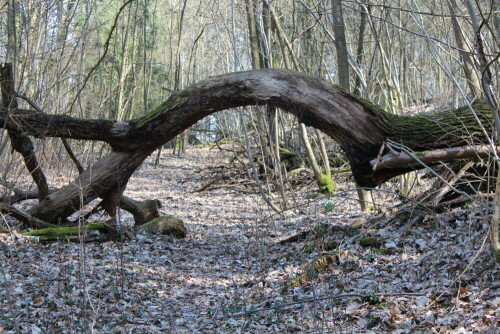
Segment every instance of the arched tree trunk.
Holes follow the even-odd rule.
[[[125,122],[116,122],[104,120],[86,120],[19,109],[14,111],[3,107],[0,112],[0,121],[8,130],[38,137],[59,137],[88,140],[98,140],[108,143],[114,151],[92,166],[68,185],[51,194],[29,211],[31,215],[47,222],[57,222],[64,219],[79,208],[81,204],[101,196],[111,214],[131,175],[154,150],[206,116],[220,110],[248,105],[270,105],[292,113],[303,123],[321,130],[335,139],[341,146],[349,159],[355,179],[360,186],[373,187],[382,183],[393,177],[419,167],[405,163],[396,166],[377,168],[371,160],[380,160],[381,148],[388,139],[418,151],[484,144],[485,132],[468,109],[459,109],[437,114],[408,117],[388,114],[376,106],[328,83],[301,73],[280,69],[265,69],[254,71],[233,73],[208,78],[173,94],[162,104],[141,118]],[[490,127],[491,113],[487,104],[477,103],[477,113],[486,127]]]

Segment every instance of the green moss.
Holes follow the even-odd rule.
[[[381,254],[388,254],[390,253],[389,250],[385,249],[372,249],[370,250],[374,253]]]
[[[220,146],[221,145],[224,145],[233,144],[234,142],[235,141],[227,140],[222,140],[218,142]]]
[[[291,281],[284,286],[282,292],[284,292],[289,289],[292,288],[299,286],[301,286],[306,284],[309,282],[309,278],[307,274],[308,273],[304,273],[291,280]]]
[[[288,176],[291,177],[295,176],[295,175],[304,170],[304,168],[299,168],[292,170],[289,172],[288,171]]]
[[[318,225],[314,227],[313,232],[319,237],[326,235],[328,231],[327,225],[325,225],[321,224],[323,225]]]
[[[437,141],[442,148],[464,144],[470,144],[470,140],[483,140],[484,135],[477,121],[470,111],[467,107],[431,113],[424,113],[412,116],[401,116],[379,113],[376,121],[379,125],[387,134],[389,138],[408,146],[414,150],[425,150],[429,148],[435,149]],[[490,129],[492,125],[492,116],[491,112],[488,108],[484,108],[484,102],[475,102],[474,107],[477,115],[486,129]]]
[[[430,150],[424,150],[426,151],[414,152],[414,154],[418,157],[423,157],[427,154],[431,152]]]
[[[346,160],[340,157],[331,157],[333,158],[329,158],[329,159],[331,166],[335,167],[339,167],[345,164],[346,162]]]
[[[341,266],[343,272],[348,273],[356,271],[360,268],[360,266],[356,261],[352,260],[348,260],[344,262],[343,262]]]
[[[343,173],[350,172],[352,171],[350,167],[346,167],[348,168],[336,168],[332,169],[333,172],[338,173]]]
[[[494,253],[494,255],[498,263],[500,263],[500,250],[495,250]]]
[[[341,153],[329,152],[328,155],[328,159],[332,167],[340,167],[348,163],[348,161],[347,157],[343,154]]]
[[[331,251],[329,250],[334,250],[338,248],[338,243],[334,241],[328,241],[323,244],[323,246],[324,250]]]
[[[318,198],[320,195],[316,193],[312,193],[314,194],[310,194],[306,196],[306,199],[312,200]]]
[[[184,225],[182,220],[176,217],[170,216],[160,216],[138,227],[138,232],[141,233],[145,232],[145,233],[158,235],[159,234],[172,236],[178,238],[184,238],[187,234],[187,230]]]
[[[23,235],[28,236],[36,236],[40,235],[55,236],[73,234],[77,233],[81,230],[81,226],[71,226],[67,227],[63,227],[47,228],[35,230],[23,233]],[[92,224],[84,225],[83,228],[85,232],[96,229],[99,230],[106,230],[109,226],[103,223],[96,223]]]
[[[325,212],[330,212],[334,210],[335,206],[335,204],[331,201],[327,201],[322,204],[322,208],[324,211]]]
[[[291,170],[299,168],[302,164],[302,157],[299,153],[292,151],[289,150],[285,148],[279,147],[278,149],[281,163],[284,165],[287,170]]]
[[[368,101],[349,93],[345,90],[341,90],[344,95],[352,100],[363,104],[373,115],[373,119],[377,124],[385,133],[389,139],[405,145],[414,150],[422,151],[428,149],[444,148],[454,146],[469,145],[473,139],[482,142],[484,141],[484,134],[476,119],[468,107],[438,111],[437,112],[425,113],[409,116],[392,114],[385,111],[381,108]],[[473,107],[484,128],[491,129],[493,125],[493,119],[490,105],[485,101],[479,101],[474,102]],[[440,147],[435,146],[437,141]]]
[[[374,237],[367,237],[359,239],[359,244],[364,247],[376,247],[380,246],[380,244],[379,240]]]
[[[320,256],[313,261],[309,269],[307,270],[312,271],[318,273],[322,271],[327,268],[329,264],[333,263],[338,262],[338,255],[326,254]]]
[[[172,95],[166,100],[162,103],[154,108],[138,119],[138,126],[142,126],[147,122],[155,118],[157,115],[165,110],[172,109],[180,105],[186,101],[190,96]],[[192,91],[190,95],[194,94]]]
[[[318,184],[320,193],[325,194],[333,194],[337,186],[335,182],[332,179],[330,174],[324,173],[320,173],[318,176]]]
[[[387,306],[387,302],[381,302],[377,305],[377,309],[382,309]]]
[[[309,244],[306,244],[306,245],[302,247],[301,251],[304,253],[308,254],[313,252],[315,248],[315,244],[313,243]]]
[[[295,155],[295,153],[285,148],[281,147],[278,148],[280,155],[282,154],[285,155]]]
[[[69,237],[77,235],[80,233],[87,233],[94,230],[98,230],[111,237],[116,234],[116,230],[111,226],[107,224],[103,223],[95,223],[82,226],[57,227],[34,230],[26,232],[21,235],[28,236],[34,236],[38,237],[40,241],[68,240]]]

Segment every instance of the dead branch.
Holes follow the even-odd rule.
[[[427,294],[421,293],[398,293],[376,294],[370,295],[362,294],[353,293],[349,294],[342,294],[338,295],[322,296],[314,298],[306,299],[295,302],[286,303],[275,306],[262,308],[258,308],[250,311],[231,314],[225,315],[221,318],[230,318],[246,316],[256,313],[266,311],[283,309],[291,306],[298,305],[320,301],[329,300],[335,300],[349,298],[359,298],[366,299],[374,297],[378,298],[389,297],[415,297],[424,296]]]
[[[28,226],[32,228],[43,228],[54,227],[54,226],[37,218],[32,216],[26,212],[22,210],[16,208],[9,204],[0,201],[0,212],[8,214],[22,222]]]
[[[491,154],[491,147],[486,145],[473,145],[475,146],[457,147],[442,149],[438,149],[428,152],[414,152],[421,162],[417,161],[413,156],[404,152],[391,151],[388,153],[376,159],[370,161],[373,170],[379,170],[385,168],[401,168],[401,166],[415,167],[419,167],[421,163],[430,164],[455,160],[460,159],[471,159],[484,158]],[[500,152],[500,146],[496,147],[497,152]]]

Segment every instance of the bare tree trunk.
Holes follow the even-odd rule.
[[[346,90],[350,91],[350,85],[349,66],[347,46],[345,32],[345,27],[342,8],[341,0],[332,0],[332,9],[334,22],[333,26],[335,38],[335,44],[337,56],[337,64],[338,68],[337,70],[339,77],[339,85],[346,89]]]
[[[332,7],[334,22],[333,26],[335,38],[335,43],[337,55],[337,62],[339,78],[339,85],[349,91],[350,91],[349,61],[348,60],[347,44],[345,34],[345,27],[342,9],[341,0],[332,0]],[[361,211],[365,212],[371,210],[373,207],[373,200],[371,190],[359,189],[357,191],[361,208]]]
[[[476,16],[475,3],[470,0],[466,0],[466,4],[468,9],[474,31],[476,54],[481,72],[481,86],[486,97],[491,107],[495,122],[496,141],[499,142],[500,128],[500,112],[497,98],[493,89],[492,75],[484,48],[484,43],[481,31],[481,28]],[[490,230],[490,237],[494,255],[497,261],[500,263],[500,246],[499,229],[500,221],[499,217],[500,213],[500,168],[499,169],[495,191],[495,196],[493,206],[493,215]],[[496,164],[500,167],[500,163],[497,156]]]
[[[356,60],[357,64],[361,69],[362,64],[364,44],[364,37],[366,28],[367,18],[367,13],[364,7],[361,7],[360,14],[361,15],[357,46],[356,53]],[[361,85],[361,79],[360,75],[356,75],[354,90],[354,94],[361,96],[367,96],[362,94],[361,93],[360,89]]]
[[[7,34],[6,57],[6,62],[11,63],[15,67],[17,59],[17,47],[16,18],[16,0],[7,0]],[[15,77],[14,73],[12,77]],[[12,70],[15,71],[15,68]]]
[[[473,62],[472,58],[470,54],[470,49],[465,40],[463,35],[462,30],[457,18],[455,10],[457,7],[456,0],[448,0],[448,6],[450,10],[454,33],[461,60],[462,60],[464,72],[466,77],[470,92],[473,97],[481,97],[481,87]]]
[[[336,186],[332,179],[330,173],[322,173],[320,168],[317,162],[312,148],[309,140],[306,127],[304,123],[300,123],[300,132],[307,155],[310,159],[311,166],[313,170],[314,175],[320,191],[321,193],[330,194],[334,192]]]
[[[21,133],[9,131],[9,137],[13,148],[22,155],[26,166],[38,188],[39,201],[41,201],[48,195],[49,190],[46,178],[39,164],[34,151],[34,146],[30,138]],[[0,68],[0,89],[1,89],[3,105],[8,112],[14,113],[18,107],[15,90],[15,86],[13,74],[13,68],[12,64],[6,64]]]
[[[254,70],[266,68],[262,50],[263,47],[262,40],[259,36],[259,30],[257,24],[257,16],[255,8],[254,1],[250,0],[245,0],[245,4],[247,13],[247,21],[249,33],[249,38],[251,51],[252,67]],[[272,166],[271,148],[271,144],[267,135],[265,115],[262,113],[257,113],[256,117],[257,119],[257,129],[263,152],[265,166]]]

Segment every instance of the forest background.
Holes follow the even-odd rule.
[[[9,0],[1,5],[0,50],[2,62],[11,64],[18,107],[86,120],[99,119],[126,121],[143,116],[183,89],[207,77],[233,72],[270,68],[292,69],[334,84],[377,105],[391,114],[406,115],[459,108],[480,99],[490,104],[495,116],[497,111],[500,35],[500,4],[495,0],[400,1],[326,0],[191,1],[157,0],[99,1],[58,0],[50,1]],[[388,191],[395,200],[413,198],[428,189],[421,172],[406,174],[393,181],[381,195],[359,188],[346,174],[350,167],[338,144],[328,136],[299,122],[295,116],[268,105],[225,110],[206,117],[153,153],[148,163],[159,165],[184,154],[189,146],[196,147],[204,154],[215,146],[232,157],[231,178],[244,179],[252,185],[252,193],[270,208],[268,214],[282,215],[301,206],[290,203],[314,198],[291,197],[304,182],[327,196],[342,188],[353,197],[354,190],[360,200],[349,207],[379,213],[384,205],[397,210],[387,220],[408,222],[409,226],[421,224],[429,215],[428,211],[400,218],[401,207],[385,198]],[[95,141],[62,140],[57,138],[31,139],[36,160],[52,177],[45,190],[26,173],[23,160],[6,129],[0,135],[2,200],[27,199],[26,192],[36,190],[40,193],[63,185],[111,151],[107,144]],[[481,235],[487,240],[491,222],[498,221],[498,204],[490,208],[493,193],[497,203],[499,191],[489,177],[497,173],[495,151],[483,160],[487,189],[453,198],[446,197],[471,166],[450,167],[454,172],[445,176],[442,171],[434,172],[445,182],[431,188],[434,209],[448,207],[437,202],[454,200],[454,206],[472,202],[486,227]],[[27,305],[17,305],[14,297],[5,295],[6,305],[11,305],[10,313],[3,320],[11,330],[22,331],[23,324],[15,319]],[[194,190],[205,191],[228,180],[209,172],[210,179],[200,179]],[[89,331],[88,297],[82,297],[78,326]],[[499,316],[482,312],[475,324],[486,329],[493,327]],[[22,217],[25,207],[19,206],[17,211],[3,207],[2,220],[6,227],[13,223],[7,215]],[[385,328],[395,322],[392,314],[390,322],[379,316],[359,325]],[[319,194],[321,215],[328,215],[336,204]],[[227,318],[220,319],[211,310],[209,327],[228,326]],[[484,278],[493,277],[498,268],[492,262],[480,270],[491,270]],[[3,262],[3,286],[13,283],[8,278],[9,267]],[[318,331],[318,324],[306,322],[295,326]],[[84,266],[89,260],[83,254],[84,242],[77,263]],[[47,328],[45,323],[36,325],[26,314],[25,324]],[[494,126],[488,129],[490,142],[496,141]],[[453,331],[461,325],[445,323],[441,327]],[[492,247],[498,242],[498,233],[490,233]],[[333,322],[342,327],[349,319],[341,317]],[[16,263],[6,249],[6,263]],[[233,313],[249,311],[239,304]],[[182,324],[177,330],[200,327]],[[296,270],[306,267],[302,257]],[[78,216],[88,218],[89,209]],[[140,194],[140,200],[151,199],[145,194]],[[426,201],[425,196],[409,202]],[[234,323],[235,328],[244,328],[244,324]],[[457,277],[448,286],[462,280]],[[158,327],[173,325],[158,323]],[[320,255],[325,251],[322,243]]]

